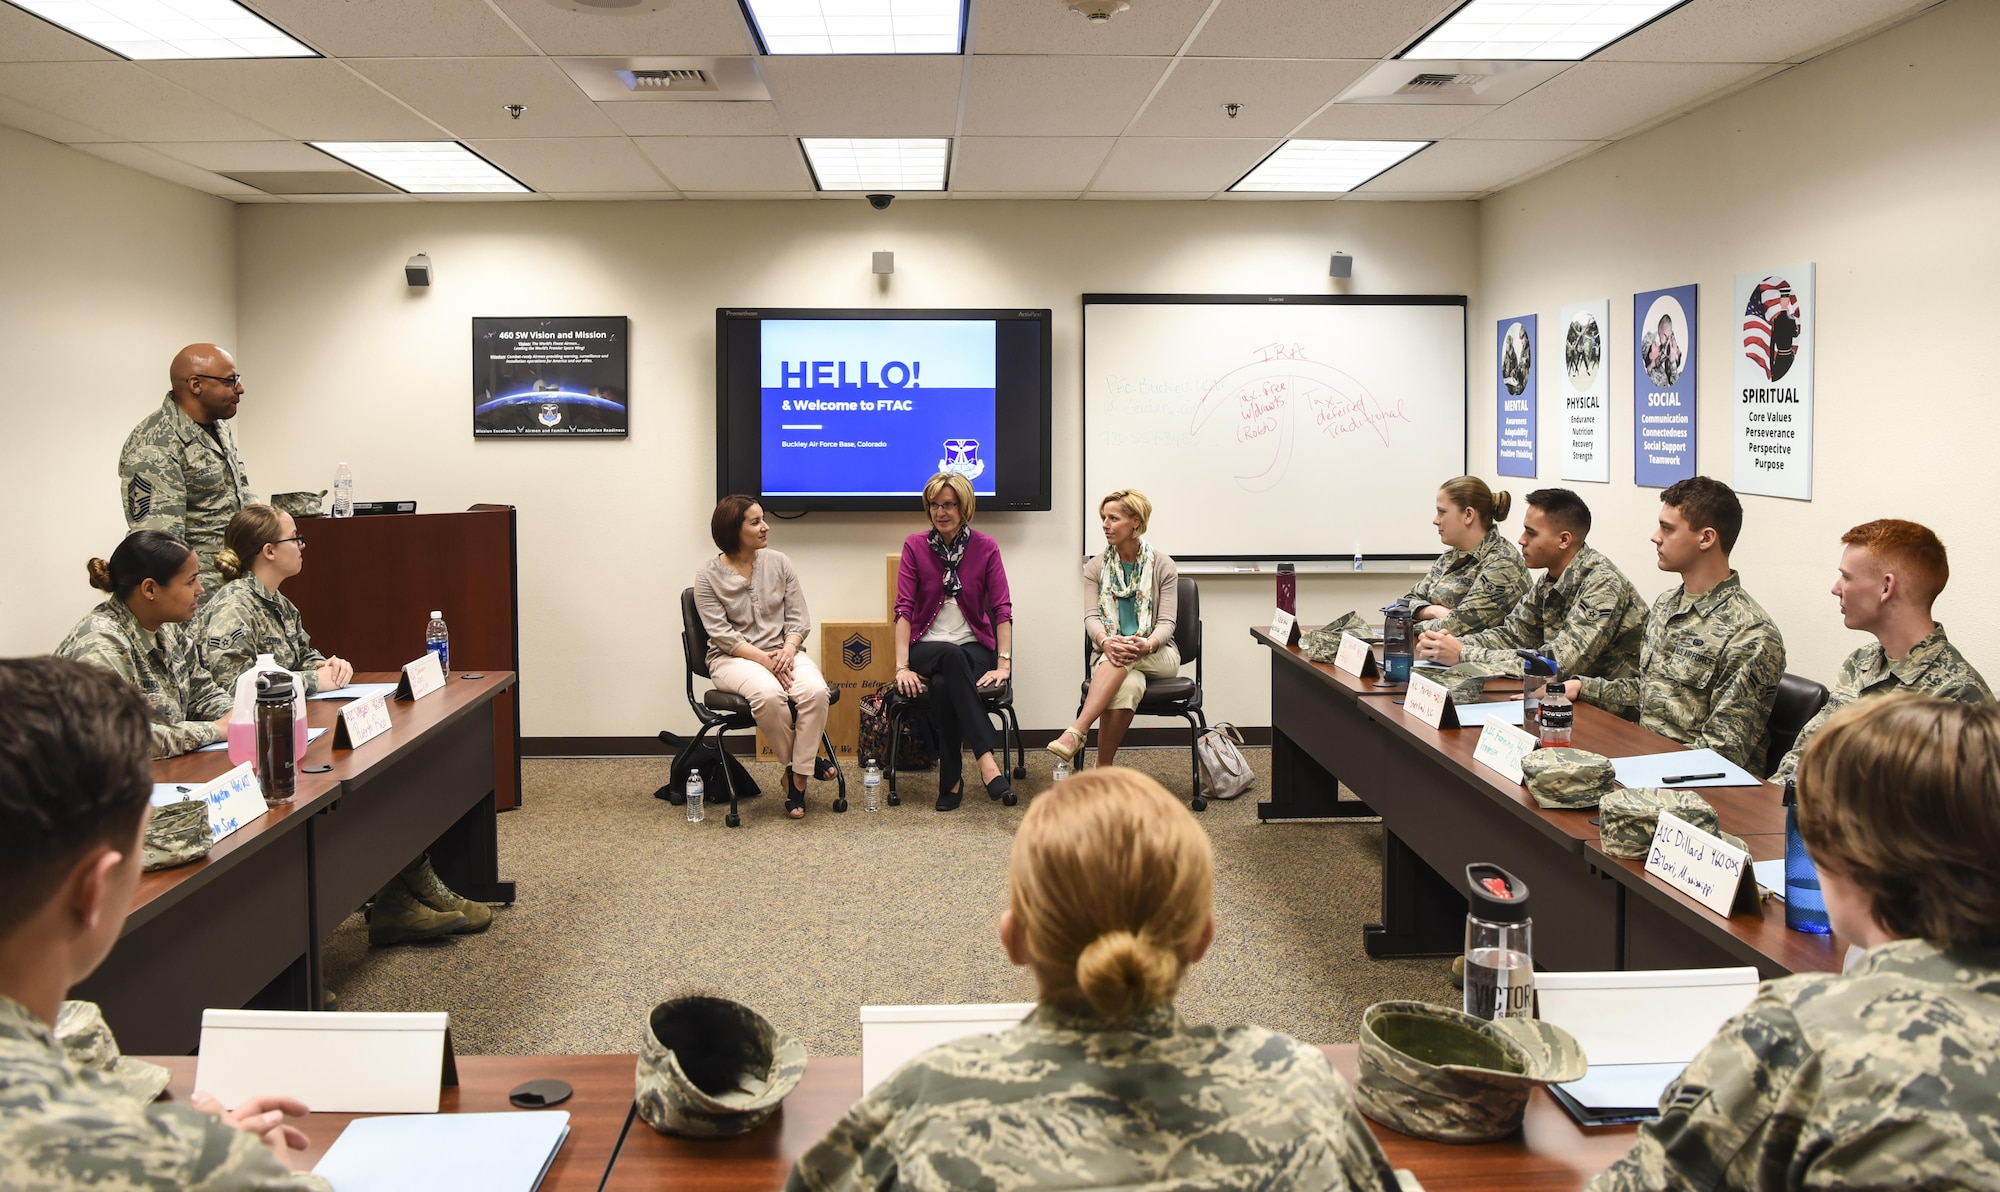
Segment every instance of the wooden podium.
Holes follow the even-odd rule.
[[[301,519],[298,530],[305,536],[307,566],[286,584],[285,594],[297,605],[317,649],[349,660],[357,671],[395,671],[424,652],[426,627],[432,610],[441,610],[450,629],[450,666],[454,672],[501,670],[519,672],[517,550],[513,507],[477,504],[466,512]],[[519,684],[495,696],[495,798],[501,810],[520,806]]]

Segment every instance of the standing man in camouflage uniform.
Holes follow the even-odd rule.
[[[1554,660],[1563,675],[1591,674],[1620,679],[1636,674],[1645,618],[1644,606],[1632,584],[1609,559],[1586,544],[1592,517],[1586,504],[1572,490],[1553,488],[1529,492],[1520,547],[1527,567],[1546,569],[1544,576],[1520,600],[1501,625],[1461,637],[1447,632],[1424,632],[1418,642],[1418,658],[1453,664],[1472,662],[1519,670],[1515,649],[1531,649]]]
[[[195,344],[182,349],[170,366],[171,390],[160,407],[136,425],[122,448],[119,465],[121,494],[129,530],[157,529],[181,538],[197,551],[203,589],[210,594],[222,585],[214,563],[229,518],[253,498],[228,420],[233,419],[244,392],[232,355],[214,344]]]
[[[59,1018],[90,1017],[95,1008],[78,1002],[64,1015],[64,994],[96,968],[120,936],[140,874],[141,841],[149,810],[148,713],[144,702],[116,677],[86,664],[57,658],[0,660],[0,1186],[12,1192],[68,1192],[85,1189],[201,1189],[205,1192],[331,1192],[321,1177],[288,1170],[285,1160],[307,1145],[304,1136],[283,1121],[308,1110],[291,1098],[251,1097],[229,1111],[199,1095],[192,1106],[150,1103],[158,1083],[140,1090],[117,1076],[115,1047],[102,1045],[81,1060],[68,1053],[53,1029]]]
[[[1743,522],[1740,501],[1728,486],[1703,475],[1680,481],[1664,490],[1657,529],[1653,537],[1659,569],[1679,573],[1683,582],[1656,599],[1646,619],[1638,676],[1619,679],[1587,677],[1569,680],[1569,694],[1631,720],[1652,731],[1693,748],[1711,748],[1735,764],[1758,773],[1767,762],[1770,711],[1787,660],[1782,636],[1769,615],[1744,589],[1729,559]]]
[[[1668,1189],[2000,1189],[2000,883],[2000,708],[1899,693],[1854,704],[1827,721],[1798,770],[1798,827],[1815,861],[1834,932],[1867,951],[1848,975],[1804,974],[1766,982],[1749,1008],[1729,1021],[1662,1096],[1659,1120],[1643,1125],[1629,1153],[1587,1185],[1591,1192],[1663,1192]]]
[[[1912,690],[1966,703],[1986,702],[1995,698],[1982,676],[1947,639],[1944,627],[1932,618],[1932,605],[1949,580],[1947,551],[1934,532],[1914,522],[1883,518],[1854,527],[1841,538],[1844,546],[1833,591],[1847,628],[1872,633],[1878,640],[1855,651],[1844,661],[1825,707],[1802,729],[1795,744],[1779,764],[1771,779],[1780,783],[1796,771],[1801,754],[1815,732],[1840,708],[1860,698],[1898,690]]]

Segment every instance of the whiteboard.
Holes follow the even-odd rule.
[[[1310,560],[1392,555],[1432,557],[1441,549],[1431,524],[1436,488],[1467,470],[1466,298],[1459,296],[1084,295],[1084,300],[1084,553],[1103,549],[1096,504],[1104,494],[1129,487],[1145,492],[1155,507],[1147,538],[1178,560]]]

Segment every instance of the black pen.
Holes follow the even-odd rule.
[[[1692,774],[1677,776],[1668,776],[1661,780],[1669,784],[1709,779],[1718,779],[1726,777],[1726,773],[1720,772]]]

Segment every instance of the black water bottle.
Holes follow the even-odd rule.
[[[1413,611],[1407,601],[1400,600],[1380,610],[1385,614],[1383,663],[1384,681],[1391,683],[1405,683],[1409,680],[1414,646],[1413,633]]]
[[[255,743],[254,766],[267,806],[289,803],[296,791],[295,716],[295,686],[290,672],[268,671],[259,674],[256,682]]]

